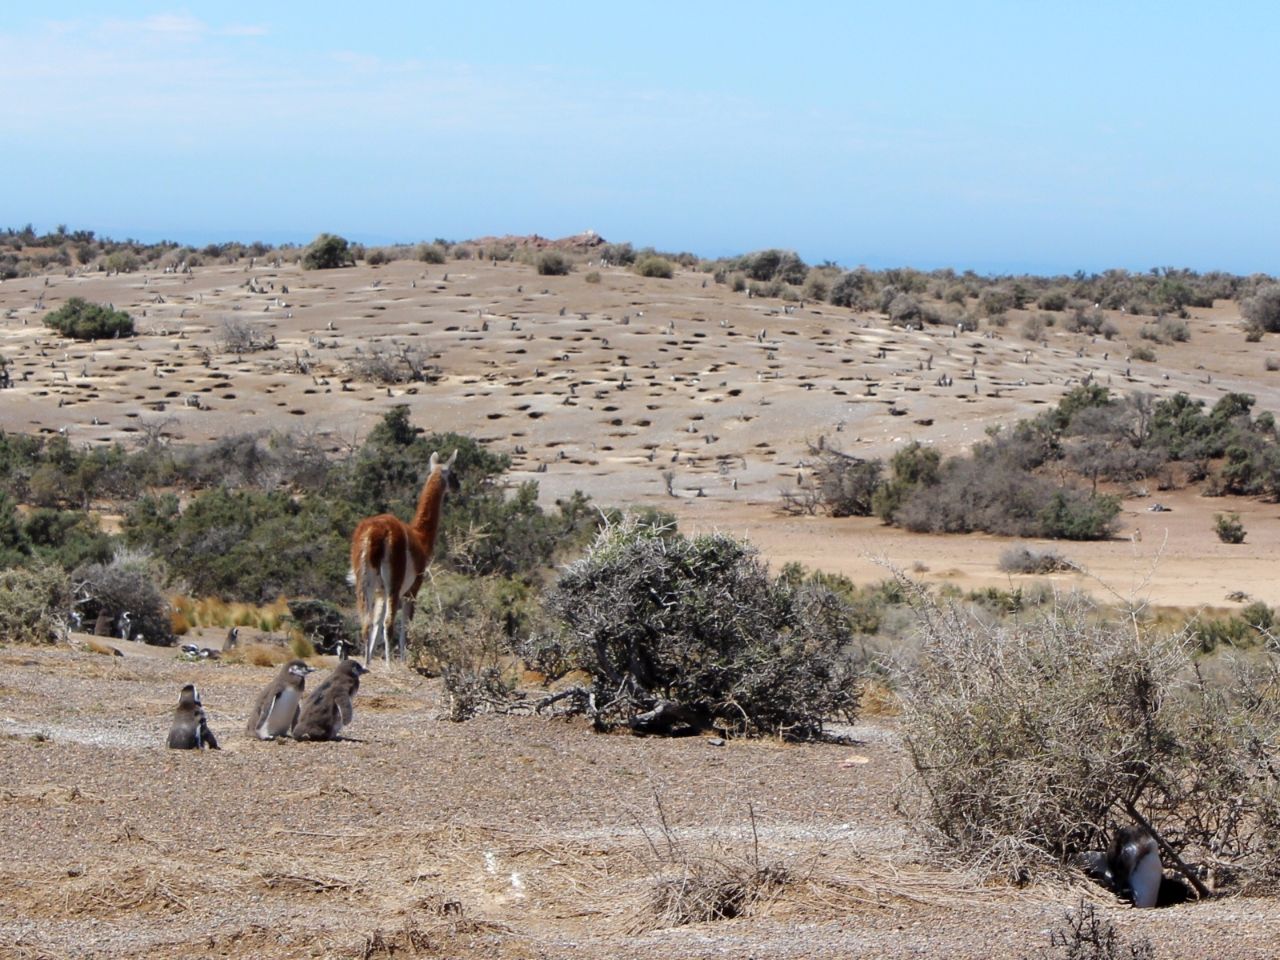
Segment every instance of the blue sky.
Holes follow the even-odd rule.
[[[305,241],[324,229],[369,243],[534,232],[557,237],[593,228],[609,239],[715,256],[772,246],[794,249],[811,262],[1041,272],[1172,266],[1280,274],[1280,4],[1158,2],[644,3],[231,3],[184,6],[125,2],[4,5],[0,13],[0,59],[11,82],[0,104],[0,225],[67,226],[140,239]]]

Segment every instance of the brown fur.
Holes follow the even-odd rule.
[[[403,605],[405,613],[400,625],[399,654],[403,659],[405,651],[405,634],[426,569],[431,560],[438,531],[444,496],[457,454],[455,450],[449,460],[441,465],[437,453],[432,452],[429,470],[412,520],[409,524],[390,514],[382,514],[361,520],[352,535],[351,566],[361,627],[361,637],[365,644],[365,663],[369,665],[379,634],[384,644],[386,663],[390,665],[390,636],[399,608]]]

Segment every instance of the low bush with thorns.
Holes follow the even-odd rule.
[[[1050,549],[1041,551],[1030,548],[1023,543],[1009,548],[1002,553],[998,565],[1001,572],[1025,574],[1044,574],[1074,570],[1077,569],[1075,564],[1060,555],[1057,551]]]
[[[1186,631],[1171,634],[1145,625],[1138,613],[1106,611],[1078,596],[1070,595],[1021,618],[989,625],[954,605],[942,604],[911,584],[923,647],[916,665],[900,677],[904,739],[916,774],[898,804],[937,842],[965,861],[1006,876],[1024,878],[1060,868],[1083,850],[1103,848],[1108,831],[1141,815],[1187,860],[1213,870],[1221,886],[1234,880],[1244,887],[1273,886],[1280,877],[1280,676],[1274,658],[1231,669],[1227,680],[1209,682],[1191,658],[1196,644]]]
[[[628,517],[603,529],[583,558],[569,566],[548,595],[548,608],[563,624],[562,643],[572,662],[592,676],[595,720],[601,728],[635,720],[654,706],[675,705],[675,714],[695,726],[753,735],[776,734],[796,738],[819,737],[831,718],[853,719],[858,705],[858,667],[849,651],[853,613],[834,591],[812,582],[798,584],[770,576],[765,564],[751,545],[719,533],[691,538]]]
[[[72,593],[71,581],[64,571],[52,564],[35,563],[29,566],[0,570],[0,636],[15,642],[52,643],[61,638],[67,629],[67,615],[70,609]]]
[[[1050,948],[1038,955],[1046,960],[1154,960],[1155,954],[1151,939],[1144,937],[1130,941],[1115,929],[1114,925],[1098,914],[1096,908],[1082,899],[1077,909],[1068,913],[1063,925],[1050,933]]]

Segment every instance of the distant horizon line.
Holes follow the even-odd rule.
[[[905,269],[928,273],[951,271],[958,275],[973,274],[987,278],[1027,276],[1045,279],[1060,278],[1072,279],[1079,273],[1089,276],[1099,276],[1114,270],[1143,275],[1166,271],[1187,271],[1200,275],[1219,273],[1238,277],[1275,276],[1263,270],[1239,271],[1226,268],[1165,264],[1142,267],[1112,265],[1100,268],[1077,266],[1071,269],[1049,266],[1044,261],[1022,260],[977,260],[964,267],[934,258],[924,258],[914,263],[910,259],[880,255],[866,255],[859,258],[803,257],[809,268],[831,263],[845,271],[864,269],[875,271]],[[162,230],[127,231],[117,236],[110,227],[103,230],[67,227],[68,233],[89,231],[98,240],[152,244],[171,243],[196,248],[213,244],[237,243],[246,245],[256,242],[304,247],[322,233],[335,233],[351,242],[366,246],[406,246],[446,238],[393,239],[389,234],[378,232],[345,232],[334,230],[319,230],[306,239],[300,239],[298,231],[268,230],[246,240],[242,238],[212,239],[217,234],[200,228],[168,234]],[[673,254],[687,253],[709,261],[735,258],[770,248],[799,254],[799,248],[782,244],[767,244],[737,251],[708,255],[690,250],[628,240],[614,240],[591,228],[557,237],[538,231],[522,233],[486,233],[461,239],[445,239],[448,244],[467,244],[490,238],[542,237],[555,242],[595,232],[605,243],[630,244],[636,249],[652,248],[660,253]],[[20,227],[4,227],[0,229],[20,232],[33,224],[28,223]],[[38,236],[47,236],[56,232],[56,228],[35,231]]]

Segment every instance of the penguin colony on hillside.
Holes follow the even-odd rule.
[[[277,675],[259,696],[247,723],[246,732],[259,740],[270,740],[290,735],[299,740],[337,740],[343,728],[353,720],[353,698],[359,687],[359,678],[367,670],[355,660],[343,660],[323,682],[304,700],[305,676],[314,670],[301,659],[294,659],[283,665]],[[171,749],[219,749],[216,737],[210,729],[197,688],[192,684],[186,684],[181,691],[170,729],[167,744]]]

